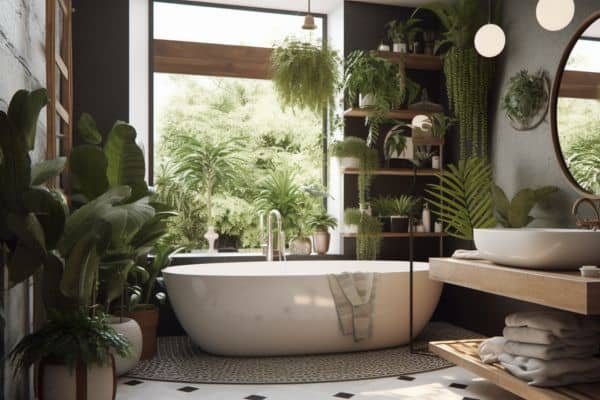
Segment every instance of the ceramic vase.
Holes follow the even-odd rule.
[[[209,246],[208,251],[210,253],[216,253],[215,244],[216,240],[220,237],[216,231],[214,226],[208,226],[207,231],[204,237],[207,241]]]

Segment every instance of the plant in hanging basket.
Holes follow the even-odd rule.
[[[274,48],[271,59],[273,67],[273,81],[276,92],[281,103],[285,107],[307,109],[319,114],[326,108],[334,103],[336,94],[340,83],[339,71],[340,61],[338,54],[328,46],[319,46],[292,38],[286,38],[280,45]]]
[[[513,127],[518,130],[530,130],[536,127],[544,119],[548,109],[549,91],[549,85],[548,80],[544,71],[540,70],[534,74],[530,74],[527,70],[522,70],[510,78],[507,89],[501,101],[501,105]]]

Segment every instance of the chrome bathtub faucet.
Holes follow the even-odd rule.
[[[286,261],[285,248],[285,234],[282,228],[282,217],[280,211],[273,209],[269,211],[267,219],[267,244],[266,253],[267,261],[274,261],[274,254],[275,250],[279,251],[278,252],[278,261]],[[272,218],[275,214],[278,235],[277,239],[277,248],[278,249],[274,249],[273,241],[273,237]],[[260,213],[261,222],[261,226],[263,220],[264,214]]]

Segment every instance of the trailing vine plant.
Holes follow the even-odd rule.
[[[327,45],[321,46],[291,38],[286,38],[281,44],[273,49],[271,60],[273,68],[273,81],[276,92],[283,107],[307,109],[319,114],[328,107],[333,108],[336,94],[340,84],[340,78],[339,74],[340,60],[338,54]]]
[[[379,252],[381,241],[382,225],[378,218],[370,215],[362,210],[353,208],[345,210],[344,221],[347,225],[356,225],[358,229],[357,231],[356,246],[356,256],[357,260],[375,260]]]
[[[443,58],[443,65],[450,108],[458,121],[460,159],[465,159],[469,157],[486,157],[488,152],[488,102],[495,66],[494,60],[480,56],[476,51],[473,44],[476,31],[487,22],[487,10],[482,8],[479,0],[458,0],[452,3],[435,3],[422,7],[435,13],[446,30],[443,41],[437,46],[436,52],[443,46],[450,45]],[[494,15],[497,20],[500,2],[497,2],[497,9]]]

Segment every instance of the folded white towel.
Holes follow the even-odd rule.
[[[538,344],[523,343],[511,341],[507,341],[504,345],[504,351],[513,355],[518,356],[530,357],[543,360],[554,360],[568,358],[573,358],[580,359],[593,357],[600,352],[600,345],[596,344],[585,346],[542,345]]]
[[[591,318],[580,317],[571,313],[559,311],[539,311],[537,312],[526,312],[516,313],[509,315],[505,318],[505,324],[509,327],[527,327],[545,330],[552,332],[557,337],[565,337],[575,335],[590,335],[594,333],[600,333],[600,320]]]
[[[463,259],[479,260],[483,259],[479,251],[475,250],[466,250],[458,249],[453,253],[452,258]]]
[[[528,381],[530,385],[543,386],[557,386],[575,383],[593,382],[600,381],[600,358],[591,358],[579,360],[569,359],[565,359],[550,361],[539,360],[534,358],[515,356],[504,353],[499,356],[499,360],[503,367],[512,374],[524,380]]]
[[[341,330],[343,335],[353,335],[355,341],[360,341],[370,337],[372,329],[372,303],[375,292],[375,273],[351,273],[345,272],[341,274],[328,276],[330,289],[335,303]]]
[[[571,336],[567,335],[562,338],[554,335],[551,331],[527,327],[505,327],[503,331],[503,336],[508,340],[518,342],[535,344],[573,346],[588,346],[598,344],[600,344],[600,334],[594,333],[586,335],[585,332],[581,333],[577,332],[573,333]]]
[[[480,358],[484,363],[489,364],[498,363],[498,358],[504,351],[504,346],[506,342],[506,338],[499,336],[496,337],[493,337],[486,340],[481,343],[478,348],[478,351]]]

